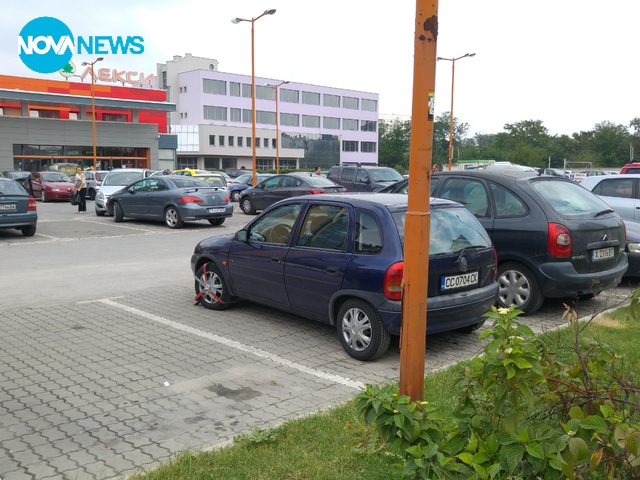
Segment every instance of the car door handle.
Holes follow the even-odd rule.
[[[278,264],[282,263],[282,257],[276,256],[272,256],[271,259],[272,263],[276,263]]]
[[[339,267],[335,266],[328,266],[325,270],[326,273],[332,275],[338,275],[339,273]]]

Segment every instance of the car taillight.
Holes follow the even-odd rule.
[[[497,279],[498,261],[497,252],[495,248],[493,249],[494,261],[494,272],[493,281],[495,282]]]
[[[402,290],[403,266],[403,262],[401,261],[391,265],[385,273],[384,280],[384,284],[383,288],[385,297],[391,300],[402,300]]]
[[[229,203],[230,201],[230,196],[228,195],[224,198],[223,203]]]
[[[203,201],[202,199],[192,195],[188,195],[181,197],[179,200],[180,203],[202,203]]]
[[[307,193],[312,194],[323,194],[327,193],[323,190],[320,190],[312,189],[307,191],[309,192]]]
[[[28,211],[36,211],[37,207],[37,203],[35,199],[36,198],[30,197],[28,201]]]
[[[548,223],[548,239],[547,244],[548,254],[557,257],[566,257],[570,256],[572,246],[571,241],[571,236],[569,230],[564,225],[555,223]]]

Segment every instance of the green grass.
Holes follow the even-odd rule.
[[[215,479],[289,480],[300,479],[365,479],[369,480],[399,478],[398,471],[393,465],[398,461],[386,452],[373,428],[365,425],[352,401],[331,410],[288,422],[273,430],[256,430],[249,434],[237,437],[232,446],[205,453],[185,453],[156,470],[133,478],[140,480]],[[628,308],[621,309],[590,322],[582,335],[597,339],[610,345],[612,351],[625,355],[627,364],[638,378],[640,374],[640,322],[628,319]],[[443,412],[451,411],[456,401],[455,378],[464,366],[464,362],[448,369],[430,374],[425,379],[425,400],[441,406]],[[547,334],[548,342],[555,349],[559,360],[567,359],[572,353],[575,324],[567,328]]]

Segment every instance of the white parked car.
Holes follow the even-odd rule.
[[[624,219],[631,220],[640,221],[640,199],[637,198],[640,191],[640,174],[630,174],[620,175],[617,174],[613,175],[604,175],[587,177],[579,184],[593,193],[597,195]]]

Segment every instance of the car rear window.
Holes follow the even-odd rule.
[[[27,195],[26,191],[15,181],[2,181],[0,184],[0,195]]]
[[[567,217],[588,215],[593,216],[596,214],[611,209],[608,205],[594,194],[574,183],[570,181],[553,181],[552,179],[531,181],[532,189],[538,193],[541,200],[549,205],[554,211],[563,216]]]
[[[431,209],[429,256],[456,253],[466,248],[475,247],[487,248],[492,245],[488,234],[473,214],[465,208],[459,207],[442,207]],[[395,211],[392,215],[401,238],[404,244],[405,217],[406,211]]]
[[[188,176],[172,176],[171,181],[175,186],[179,188],[196,187],[208,187],[209,185],[205,182],[194,177]]]
[[[327,187],[336,186],[335,182],[332,181],[324,177],[315,174],[305,177],[306,182],[312,186],[323,187]]]

